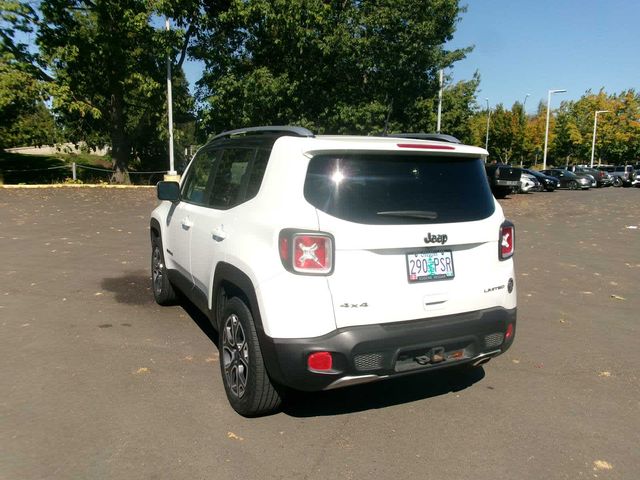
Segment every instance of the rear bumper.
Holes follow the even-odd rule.
[[[396,323],[372,325],[338,329],[330,334],[315,338],[293,339],[277,339],[265,337],[260,341],[269,373],[276,382],[298,390],[315,391],[374,381],[385,378],[472,363],[482,363],[506,351],[511,345],[515,335],[516,309],[494,308],[475,312]],[[333,360],[332,370],[325,372],[312,372],[307,369],[307,359],[310,354],[319,351],[331,352]],[[503,338],[509,324],[513,324],[513,333],[508,340]]]
[[[518,179],[514,180],[495,180],[494,183],[496,186],[505,187],[519,187],[520,185],[520,181],[521,180]]]

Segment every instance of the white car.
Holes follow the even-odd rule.
[[[520,179],[520,193],[527,193],[531,191],[535,191],[539,184],[532,175],[526,173],[522,173]]]
[[[516,320],[516,288],[513,259],[515,231],[491,193],[484,170],[485,149],[456,143],[451,137],[422,135],[393,137],[319,136],[299,127],[257,127],[221,133],[199,149],[179,182],[158,183],[159,205],[151,214],[152,277],[155,300],[162,305],[174,302],[178,288],[204,312],[219,333],[221,374],[230,405],[240,414],[250,416],[266,414],[279,407],[285,387],[310,391],[338,388],[403,375],[461,365],[479,365],[507,350],[514,340]]]

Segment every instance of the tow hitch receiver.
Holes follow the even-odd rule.
[[[440,363],[446,359],[444,347],[434,347],[433,349],[429,350],[426,354],[414,357],[414,359],[418,364],[423,365]]]

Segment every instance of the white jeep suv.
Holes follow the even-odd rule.
[[[254,127],[222,133],[211,139],[192,159],[180,182],[159,182],[157,191],[161,203],[151,215],[152,274],[154,298],[162,305],[174,302],[178,289],[204,312],[219,334],[220,363],[225,391],[234,410],[245,416],[261,415],[277,409],[286,388],[310,391],[330,389],[459,365],[478,365],[506,351],[514,340],[516,319],[516,290],[513,260],[515,227],[504,218],[501,207],[491,194],[482,159],[488,154],[484,149],[463,145],[448,136],[409,134],[385,137],[317,136],[301,127]]]

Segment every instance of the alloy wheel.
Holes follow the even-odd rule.
[[[160,249],[158,246],[155,246],[153,250],[152,257],[152,275],[153,287],[156,294],[160,294],[162,291],[162,286],[164,278],[164,265]]]
[[[226,319],[222,333],[222,360],[226,382],[232,394],[238,398],[242,398],[246,391],[247,383],[249,372],[249,349],[244,330],[236,314],[232,314]]]

